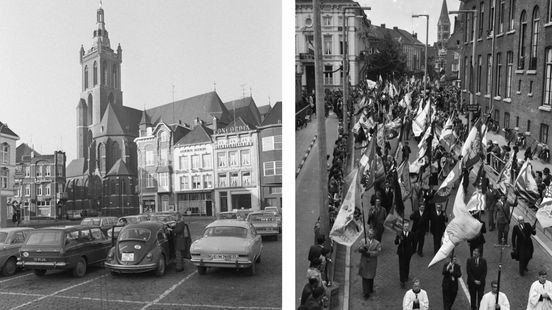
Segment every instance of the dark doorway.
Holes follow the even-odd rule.
[[[212,216],[213,214],[212,205],[212,201],[208,200],[210,201],[206,201],[206,215],[208,216]]]
[[[314,89],[315,89],[315,76],[314,65],[312,64],[310,65],[306,65],[305,67],[306,81],[306,87],[307,93],[308,95],[312,94]]]
[[[227,196],[227,192],[220,192],[220,212],[224,212],[228,211],[228,205]]]
[[[250,209],[251,207],[251,194],[235,194],[233,195],[232,196],[232,208],[235,209]]]

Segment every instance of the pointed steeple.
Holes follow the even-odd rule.
[[[93,32],[93,46],[98,45],[104,47],[110,48],[110,42],[108,36],[108,32],[105,27],[104,10],[103,10],[101,2],[100,1],[100,6],[97,11],[97,24],[96,28]]]
[[[447,41],[450,36],[450,27],[451,25],[448,10],[447,4],[446,0],[443,0],[443,2],[440,16],[438,22],[437,26],[438,28],[438,37],[437,41],[440,42]]]
[[[140,125],[150,125],[151,127],[151,120],[147,113],[145,109],[142,112],[141,120],[140,121]]]

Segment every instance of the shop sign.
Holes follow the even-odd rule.
[[[247,126],[236,126],[232,127],[222,128],[216,130],[215,134],[224,134],[238,132],[244,131],[248,131],[251,129]]]
[[[216,147],[217,149],[228,148],[232,148],[248,146],[252,146],[253,144],[252,140],[250,136],[245,136],[240,138],[236,136],[228,139],[223,139],[217,140]]]
[[[195,145],[193,146],[189,146],[180,148],[179,151],[180,154],[195,153],[200,153],[207,152],[207,146],[205,145]]]

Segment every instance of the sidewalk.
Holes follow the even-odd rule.
[[[313,117],[313,121],[309,122],[306,128],[301,129],[296,131],[295,138],[295,169],[298,168],[307,150],[313,139],[317,133],[317,124],[315,119]],[[330,114],[325,120],[326,124],[326,132],[327,136],[332,136],[334,135],[333,131],[337,132],[337,120],[336,115],[331,111]],[[335,139],[327,141],[327,150],[330,155],[334,152],[330,152],[330,147],[333,151],[333,146],[335,142]],[[317,145],[316,142],[313,147]],[[311,155],[309,153],[309,158]]]

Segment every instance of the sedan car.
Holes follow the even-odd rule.
[[[108,216],[104,216],[102,217],[88,217],[83,219],[80,224],[86,226],[99,226],[101,230],[105,233],[114,226],[117,225],[118,219],[117,217]]]
[[[265,236],[271,236],[277,240],[280,232],[281,224],[279,224],[277,219],[273,212],[261,211],[257,211],[249,214],[246,220],[254,226],[256,231],[258,235]]]
[[[117,238],[118,235],[122,228],[127,224],[135,224],[140,222],[147,221],[149,220],[150,216],[145,214],[141,214],[139,215],[135,215],[120,217],[118,220],[117,225],[112,227],[112,228],[107,230],[107,234],[110,238],[112,237]],[[122,223],[126,222],[126,224]]]
[[[173,227],[176,223],[176,216],[172,214],[168,213],[149,213],[149,220],[152,221],[157,221],[165,223],[168,227]]]
[[[198,273],[202,275],[206,273],[208,267],[237,268],[246,268],[251,276],[256,272],[256,263],[261,262],[262,243],[261,236],[257,234],[255,229],[252,224],[246,221],[234,220],[216,220],[208,225],[204,230],[203,237],[193,243],[190,248],[191,256],[191,261],[198,269]]]
[[[15,227],[11,228],[6,228],[0,229],[0,261],[1,271],[4,276],[12,275],[15,273],[17,268],[17,261],[19,257],[19,250],[25,241],[29,234],[29,232],[34,228],[26,227]]]
[[[33,270],[36,275],[43,276],[49,270],[72,270],[74,277],[82,277],[86,274],[87,266],[92,264],[103,263],[111,246],[111,242],[98,227],[78,225],[75,226],[68,226],[50,227],[32,230],[29,236],[20,250],[20,259],[17,264],[27,270]]]
[[[110,250],[104,265],[112,274],[116,275],[120,273],[138,273],[154,271],[157,276],[161,276],[164,274],[169,261],[175,256],[174,252],[171,248],[169,238],[170,234],[166,225],[161,222],[155,222],[145,221],[140,223],[127,225],[120,232],[114,247]]]

